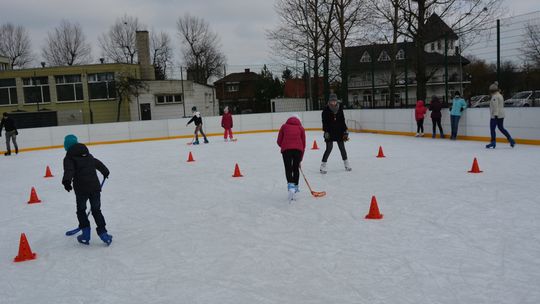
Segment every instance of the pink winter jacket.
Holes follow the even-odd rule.
[[[424,117],[427,111],[427,109],[424,105],[424,103],[422,100],[418,100],[416,105],[415,112],[415,119],[418,120],[424,119]]]
[[[304,153],[306,144],[305,131],[299,119],[295,117],[290,117],[285,124],[282,125],[279,132],[277,142],[278,146],[281,147],[281,152],[288,150],[300,150],[302,153],[302,158]]]

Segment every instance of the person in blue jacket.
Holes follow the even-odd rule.
[[[460,92],[456,91],[454,95],[452,106],[451,111],[450,109],[451,121],[451,135],[450,139],[452,140],[456,140],[458,132],[458,129],[459,121],[463,112],[467,107],[467,103],[466,102],[461,96]]]

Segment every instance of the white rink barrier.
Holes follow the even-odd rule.
[[[194,124],[187,126],[188,118],[142,121],[99,124],[79,125],[24,129],[20,129],[17,139],[21,151],[62,147],[65,134],[75,134],[82,143],[108,143],[185,137],[189,138],[193,136]],[[346,110],[345,115],[350,130],[388,134],[411,135],[416,132],[416,122],[414,118],[414,109],[368,109],[364,110]],[[234,123],[233,132],[240,133],[278,130],[283,123],[293,114],[297,114],[301,117],[304,127],[309,130],[318,130],[322,128],[320,111],[308,111],[310,112],[249,114],[233,116]],[[506,108],[505,127],[519,143],[534,144],[540,144],[540,108]],[[460,121],[459,128],[459,137],[464,139],[483,140],[489,140],[489,122],[490,118],[489,109],[485,108],[473,108],[465,111]],[[209,135],[221,135],[223,131],[221,127],[221,116],[204,117],[204,131]],[[442,124],[446,135],[450,133],[450,118],[447,108],[443,112]],[[428,111],[424,125],[426,135],[431,134],[432,126]],[[503,136],[497,130],[499,139]]]

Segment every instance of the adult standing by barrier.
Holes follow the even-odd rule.
[[[431,112],[430,116],[432,121],[433,129],[432,134],[432,138],[436,138],[436,127],[438,126],[440,133],[440,137],[443,138],[445,137],[444,134],[441,123],[442,113],[441,115],[442,104],[437,96],[433,95],[435,96],[432,96],[430,104],[429,109]]]
[[[341,105],[338,103],[336,94],[330,94],[328,103],[324,108],[321,115],[324,134],[324,138],[326,143],[326,149],[323,156],[320,171],[321,173],[326,174],[327,172],[326,166],[328,158],[333,148],[333,142],[336,141],[339,147],[346,171],[351,171],[352,169],[349,164],[344,142],[348,140],[348,129],[345,122],[344,112]]]
[[[459,121],[461,117],[463,111],[467,108],[467,104],[463,98],[461,96],[460,92],[456,91],[454,95],[452,106],[450,113],[451,117],[451,135],[450,139],[452,140],[456,140],[458,132],[458,129]]]
[[[14,145],[16,155],[17,153],[18,155],[18,147],[16,139],[18,132],[16,128],[15,121],[10,117],[9,116],[7,112],[3,112],[3,117],[0,123],[0,138],[1,136],[1,132],[4,127],[5,127],[6,139],[6,150],[5,156],[7,156],[11,155],[11,150],[10,141],[12,141]]]
[[[496,127],[505,135],[509,142],[511,147],[515,147],[515,142],[512,138],[508,131],[505,129],[503,124],[505,115],[504,106],[504,97],[500,94],[498,86],[498,82],[494,82],[489,88],[490,96],[491,94],[490,107],[490,115],[491,113],[490,126],[491,140],[490,144],[486,145],[486,148],[496,148],[496,134],[495,129]]]

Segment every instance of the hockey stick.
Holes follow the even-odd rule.
[[[311,192],[311,194],[315,197],[322,197],[326,195],[326,192],[324,191],[319,192],[315,191],[313,191],[309,184],[301,167],[299,168],[302,175],[306,184]]]
[[[66,231],[65,235],[68,236],[70,236],[76,234],[81,231],[81,228],[77,227],[77,228],[70,230]],[[103,188],[103,186],[105,182],[106,178],[105,177],[101,183],[100,187]],[[87,218],[90,215],[91,211],[89,210],[87,213]]]

